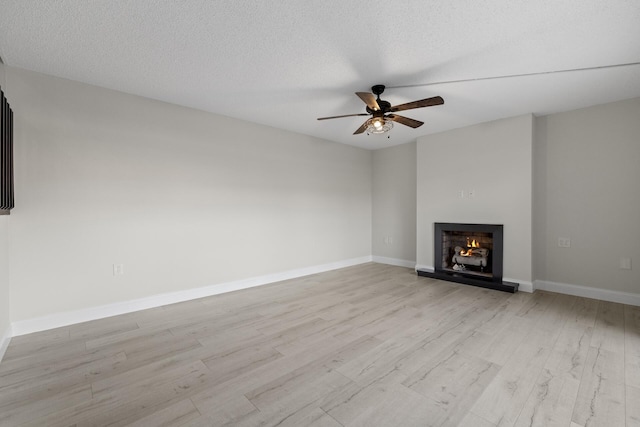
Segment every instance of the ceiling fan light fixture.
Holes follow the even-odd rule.
[[[393,128],[393,124],[392,120],[386,118],[376,117],[368,120],[367,125],[366,132],[370,134],[382,134],[387,132]]]

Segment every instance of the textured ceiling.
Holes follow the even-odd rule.
[[[487,1],[467,0],[325,1],[317,2],[290,0],[269,1],[141,0],[0,0],[0,54],[5,64],[242,119],[347,144],[373,149],[409,142],[419,136],[486,121],[527,113],[546,114],[640,96],[640,65],[466,82],[440,83],[458,80],[635,63],[640,62],[640,0],[519,0]],[[365,112],[363,102],[353,94],[379,83],[389,86],[382,98],[395,105],[440,94],[446,102],[441,106],[405,111],[403,115],[426,122],[421,128],[412,129],[396,124],[389,137],[352,135],[364,120],[364,116],[317,122],[316,117]]]

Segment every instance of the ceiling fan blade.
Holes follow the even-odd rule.
[[[361,98],[370,109],[376,111],[380,110],[380,108],[377,102],[375,95],[371,93],[365,92],[356,92],[356,95]]]
[[[416,128],[419,127],[425,123],[417,120],[402,116],[393,114],[389,114],[391,115],[386,116],[395,122],[408,126],[412,128]]]
[[[360,134],[364,132],[368,126],[369,120],[367,120],[355,131],[353,135]]]
[[[370,114],[366,113],[359,113],[357,114],[350,114],[346,115],[334,116],[318,118],[317,120],[324,120],[331,119],[348,117],[359,116],[367,116]]]
[[[439,96],[434,97],[398,105],[390,107],[390,112],[402,111],[406,110],[411,109],[426,107],[444,104],[444,100]]]

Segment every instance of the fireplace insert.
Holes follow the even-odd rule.
[[[434,268],[436,272],[445,273],[452,273],[471,276],[477,279],[502,282],[503,229],[503,225],[481,224],[434,223]]]

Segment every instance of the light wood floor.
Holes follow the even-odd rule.
[[[13,338],[0,367],[0,426],[225,426],[552,426],[640,426],[640,308],[545,292],[510,294],[418,277],[410,269],[374,264],[367,264],[299,279]]]

